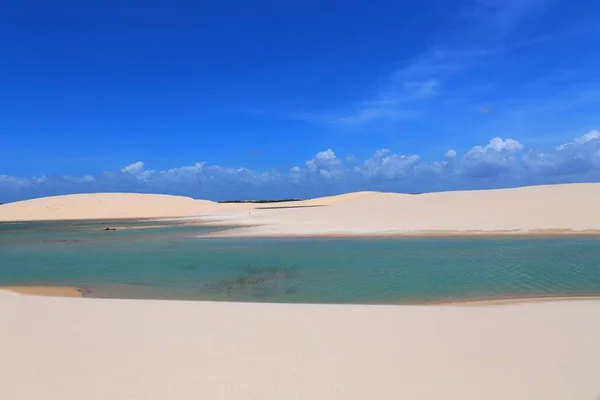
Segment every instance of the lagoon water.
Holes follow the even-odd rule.
[[[368,238],[259,239],[255,238],[200,238],[196,237],[217,228],[200,225],[186,225],[140,221],[74,221],[0,224],[0,285],[70,285],[83,288],[90,297],[136,298],[307,303],[397,304],[505,297],[600,294],[600,238],[590,237]],[[117,227],[118,231],[105,231],[105,227]],[[140,229],[119,229],[126,226]]]

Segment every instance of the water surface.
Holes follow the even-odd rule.
[[[506,297],[587,294],[600,295],[600,237],[405,238],[349,239],[333,238],[291,238],[272,239],[196,238],[217,228],[200,225],[187,225],[150,221],[74,221],[59,222],[0,224],[0,285],[70,285],[87,289],[90,296],[97,297],[320,303],[402,303]],[[142,228],[106,231],[105,227],[127,227]]]

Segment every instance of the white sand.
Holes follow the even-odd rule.
[[[12,222],[19,221],[70,220],[97,219],[123,219],[195,216],[209,214],[221,211],[237,210],[244,207],[239,205],[221,204],[205,200],[197,200],[187,197],[167,195],[151,194],[116,193],[97,193],[95,194],[82,194],[46,197],[0,205],[0,221]]]
[[[281,305],[57,298],[26,296],[0,291],[0,398],[40,400],[101,399],[236,399],[276,400],[291,399],[331,400],[370,399],[544,400],[597,399],[600,395],[600,301],[574,301],[486,307]]]
[[[0,205],[0,221],[110,218],[136,218],[183,217],[226,224],[252,225],[250,227],[219,232],[219,235],[261,236],[300,235],[387,235],[410,234],[470,234],[501,233],[505,234],[574,233],[600,233],[600,183],[538,186],[498,190],[447,192],[415,195],[369,192],[362,192],[298,202],[259,204],[223,204],[177,196],[124,194],[89,194],[52,197]]]
[[[600,231],[600,184],[571,184],[567,185],[539,186],[497,190],[449,192],[414,195],[388,193],[366,192],[324,199],[315,199],[295,206],[309,205],[318,207],[262,210],[254,210],[251,215],[240,216],[236,222],[243,224],[256,224],[260,226],[226,232],[222,235],[250,235],[267,236],[287,235],[291,236],[304,235],[438,234],[515,233],[569,233],[564,231]]]
[[[567,400],[600,398],[600,300],[514,304],[492,307],[446,306],[329,306],[80,299],[28,296],[0,291],[0,399],[148,399],[327,399],[356,399]],[[576,184],[489,191],[439,193],[416,196],[366,192],[286,204],[221,204],[175,196],[112,194],[61,196],[0,205],[0,221],[104,218],[188,217],[254,226],[228,231],[227,235],[252,235],[377,234],[495,232],[564,233],[600,231],[600,184]],[[260,207],[315,206],[319,207],[265,209]]]

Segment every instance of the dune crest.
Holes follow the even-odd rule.
[[[240,215],[236,222],[249,227],[219,232],[219,235],[264,236],[339,235],[398,235],[511,234],[600,234],[600,213],[597,208],[600,203],[600,183],[524,187],[509,189],[428,193],[417,195],[393,193],[366,192],[295,203],[293,208],[285,208],[283,204],[279,209],[255,210],[250,214]]]
[[[102,219],[137,218],[171,217],[196,215],[203,209],[209,208],[217,203],[206,200],[198,200],[188,197],[157,194],[113,193],[94,193],[90,194],[77,194],[46,197],[5,204],[0,207],[0,221],[32,221],[55,220]]]
[[[0,205],[0,221],[142,218],[179,218],[206,220],[212,223],[246,226],[242,228],[221,231],[218,235],[233,236],[355,235],[458,234],[561,234],[575,233],[600,234],[600,183],[587,183],[521,187],[519,188],[428,193],[415,195],[397,193],[359,192],[301,201],[265,204],[236,203],[224,204],[178,196],[143,194],[109,193],[56,196]]]

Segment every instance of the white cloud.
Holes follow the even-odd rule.
[[[570,146],[574,146],[581,145],[600,138],[600,131],[596,130],[591,130],[591,131],[578,138],[575,138],[573,142],[571,142],[557,146],[556,149],[557,151],[561,151],[566,149]]]
[[[320,177],[328,179],[335,179],[342,178],[345,174],[342,163],[336,156],[332,149],[328,149],[328,150],[320,152],[313,159],[306,161],[305,165],[306,165],[308,173],[313,177]]]
[[[361,173],[368,179],[376,179],[393,180],[406,178],[410,175],[414,167],[420,163],[420,157],[416,155],[409,155],[411,156],[390,153],[392,152],[388,149],[383,149],[376,152],[373,157],[365,161],[363,165],[360,169]]]
[[[138,179],[142,181],[147,181],[152,175],[156,172],[152,170],[145,170],[144,162],[138,161],[125,167],[121,169],[121,172],[135,176]]]
[[[362,162],[348,155],[343,163],[331,148],[320,152],[311,159],[286,171],[280,172],[276,170],[257,171],[247,168],[212,165],[201,162],[161,171],[146,170],[142,160],[114,172],[109,171],[97,176],[45,175],[28,178],[0,175],[0,202],[40,196],[91,191],[120,191],[172,193],[210,199],[299,197],[316,196],[365,189],[418,192],[436,190],[513,186],[523,184],[533,184],[584,181],[600,181],[600,131],[592,130],[568,142],[547,150],[525,149],[524,145],[513,139],[494,138],[484,145],[477,145],[462,154],[453,149],[446,152],[439,161],[427,161],[417,154],[401,154],[388,149],[381,149]]]
[[[375,151],[373,158],[377,158],[377,159],[385,157],[387,153],[388,154],[391,153],[391,150],[386,148]]]
[[[457,154],[457,152],[455,150],[451,149],[445,153],[445,157],[448,158],[456,158]]]
[[[569,142],[555,147],[555,149],[548,151],[532,151],[524,158],[523,162],[526,169],[532,173],[548,175],[558,175],[583,174],[600,169],[600,131],[593,130]]]
[[[522,144],[512,139],[493,138],[486,146],[475,146],[464,155],[460,162],[462,168],[462,172],[466,175],[476,177],[489,177],[496,176],[502,173],[506,173],[517,167],[517,158],[516,154],[525,148]]]
[[[457,152],[452,148],[445,153],[442,161],[438,161],[434,162],[431,166],[431,170],[438,174],[439,174],[454,170],[456,165]]]
[[[592,130],[581,137],[575,139],[575,142],[579,144],[584,144],[597,139],[600,139],[600,131],[596,130]]]
[[[198,179],[203,177],[203,173],[205,168],[205,163],[198,162],[193,165],[170,169],[169,170],[161,171],[159,175],[162,179],[178,182],[185,181],[194,181]]]
[[[138,161],[125,167],[121,169],[121,172],[128,173],[135,175],[136,175],[140,173],[144,170],[144,164],[142,161]]]
[[[505,140],[501,138],[497,137],[491,140],[487,145],[483,146],[474,146],[466,155],[483,154],[488,154],[494,152],[500,153],[501,152],[514,153],[523,150],[524,146],[520,143],[514,140],[509,138]]]

